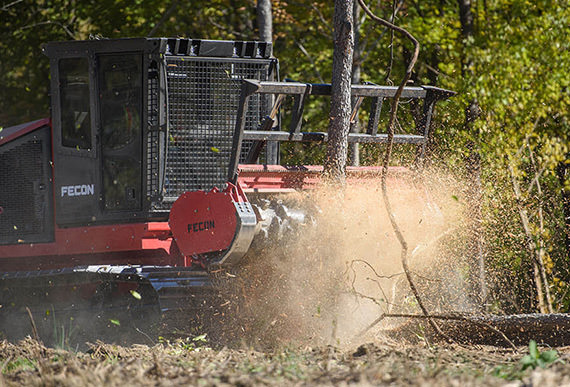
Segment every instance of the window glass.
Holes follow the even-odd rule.
[[[102,143],[104,148],[113,149],[120,149],[133,142],[140,135],[140,114],[142,98],[142,87],[141,55],[131,54],[124,55],[107,55],[99,57],[100,95],[102,131]]]
[[[62,146],[69,147],[80,149],[91,149],[92,145],[91,140],[91,124],[89,94],[89,79],[88,62],[87,58],[69,58],[67,59],[61,59],[59,63],[60,90],[61,96],[61,116],[62,138]]]
[[[101,55],[98,59],[99,101],[101,110],[101,139],[103,162],[103,174],[104,202],[106,210],[130,210],[139,209],[141,205],[141,119],[142,93],[142,54],[122,54],[120,55]]]

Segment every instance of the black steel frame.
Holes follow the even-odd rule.
[[[234,140],[234,148],[239,156],[242,140],[254,140],[258,145],[252,147],[252,152],[258,152],[262,148],[261,144],[270,141],[284,142],[289,141],[312,142],[328,142],[328,132],[301,132],[304,107],[309,96],[331,96],[331,84],[309,84],[294,82],[262,82],[255,80],[243,80]],[[280,103],[283,96],[292,96],[294,100],[290,126],[288,131],[283,131],[278,127],[274,130],[245,130],[245,115],[249,98],[255,94],[271,94],[276,96],[275,103]],[[357,117],[358,110],[365,98],[371,99],[371,106],[366,133],[348,133],[348,143],[387,143],[388,136],[384,133],[378,133],[378,123],[384,99],[394,98],[397,90],[395,86],[368,85],[352,85],[351,90],[352,97],[356,102],[350,118]],[[407,99],[424,100],[422,113],[416,121],[416,134],[394,134],[394,144],[415,144],[420,148],[418,157],[423,158],[429,135],[429,129],[435,105],[438,101],[446,99],[456,94],[456,92],[431,86],[405,87],[400,98]],[[234,157],[230,166],[229,180],[235,182],[237,178],[238,159]],[[265,129],[272,126],[265,122],[261,122],[258,129]],[[257,159],[258,154],[249,154],[248,161]],[[274,120],[268,116],[266,120]]]

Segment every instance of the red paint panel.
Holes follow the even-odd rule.
[[[238,181],[245,191],[254,192],[286,192],[293,189],[298,190],[313,189],[319,186],[323,170],[323,166],[301,166],[289,167],[278,165],[271,165],[243,164],[239,166]],[[370,167],[347,167],[347,184],[358,184],[368,179],[376,179],[380,178],[382,167],[368,166]],[[410,170],[404,167],[390,167],[388,176],[390,179],[410,173]]]
[[[33,244],[23,243],[15,245],[0,246],[0,266],[1,258],[37,256],[53,256],[77,254],[92,254],[124,251],[147,250],[163,250],[167,253],[171,251],[172,239],[167,222],[157,222],[155,223],[125,224],[71,228],[55,228],[55,241],[51,243],[39,243]]]
[[[32,131],[44,126],[51,126],[51,120],[47,118],[46,119],[42,119],[25,124],[12,127],[4,128],[0,133],[0,145],[11,141]]]

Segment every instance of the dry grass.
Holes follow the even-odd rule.
[[[488,386],[509,384],[514,386],[525,384],[557,386],[570,383],[570,370],[562,364],[556,364],[549,369],[520,371],[519,360],[521,356],[509,350],[492,347],[475,347],[468,349],[451,345],[406,345],[389,342],[366,344],[347,350],[342,350],[329,346],[320,347],[288,348],[264,352],[247,349],[212,349],[206,346],[197,346],[190,339],[150,346],[138,345],[123,347],[100,343],[91,344],[88,351],[79,353],[47,348],[29,338],[15,345],[7,342],[0,342],[0,359],[2,370],[0,385],[120,386],[126,383],[130,385],[339,385],[351,384],[364,385],[471,385]],[[570,348],[561,348],[562,359],[569,358]]]

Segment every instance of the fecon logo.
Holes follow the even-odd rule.
[[[207,230],[213,229],[215,228],[214,221],[215,220],[206,220],[208,221],[199,222],[191,224],[188,224],[188,233],[194,232],[194,233]]]
[[[94,184],[84,185],[86,184],[82,185],[78,185],[62,186],[61,189],[61,197],[68,196],[83,196],[94,195]]]

